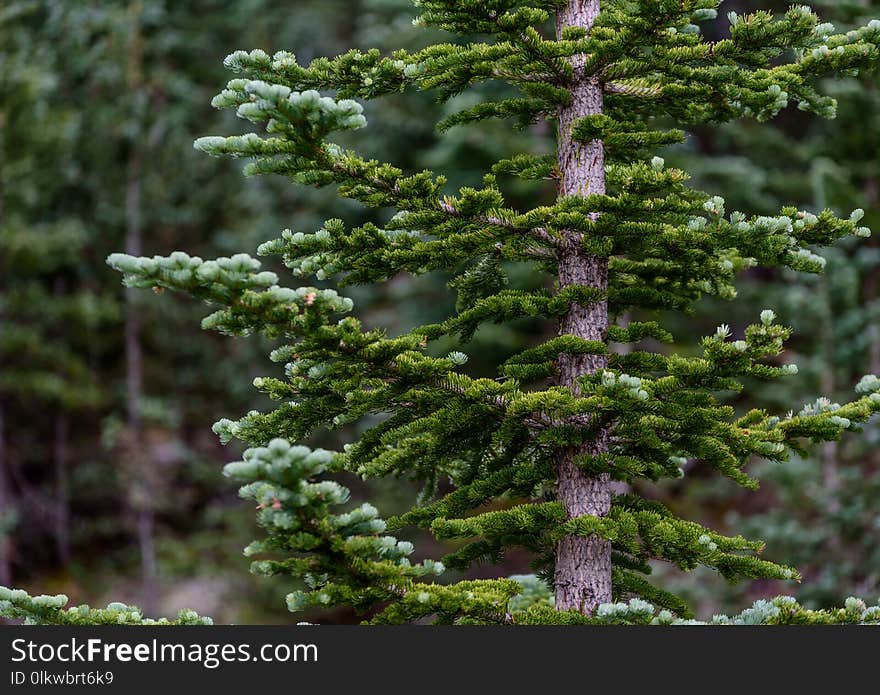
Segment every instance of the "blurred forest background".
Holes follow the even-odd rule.
[[[209,158],[191,149],[196,136],[237,132],[226,114],[213,111],[209,102],[229,78],[221,59],[235,49],[293,50],[301,62],[354,48],[415,49],[436,37],[413,27],[409,0],[191,0],[8,0],[0,6],[0,584],[70,595],[72,603],[121,600],[167,616],[186,606],[226,623],[291,622],[282,600],[289,588],[249,573],[240,549],[256,536],[252,511],[219,472],[239,452],[220,446],[210,427],[217,419],[267,405],[249,384],[254,376],[273,374],[267,341],[219,337],[199,330],[203,309],[194,302],[124,290],[103,259],[114,251],[151,255],[181,249],[207,258],[248,251],[286,227],[311,232],[332,216],[360,225],[376,215],[327,191],[301,190],[280,179],[244,179],[237,164]],[[647,490],[690,518],[767,539],[767,557],[800,567],[805,579],[800,586],[771,582],[731,585],[709,573],[670,574],[665,581],[689,598],[700,615],[737,611],[756,597],[792,593],[811,606],[826,606],[854,594],[875,600],[880,589],[880,434],[876,424],[865,433],[783,466],[754,463],[763,488],[750,494],[694,465],[683,481]],[[694,173],[695,185],[727,199],[729,210],[773,215],[789,202],[808,210],[865,208],[867,224],[880,233],[880,76],[834,80],[823,87],[840,101],[839,118],[827,122],[791,109],[770,125],[747,122],[693,133],[686,145],[659,154]],[[799,363],[801,376],[778,385],[755,385],[733,404],[789,411],[820,396],[849,392],[863,373],[880,373],[880,236],[865,243],[843,243],[831,253],[824,278],[758,270],[741,279],[738,302],[708,301],[688,321],[666,316],[682,350],[723,322],[740,329],[768,307],[796,330],[787,361]],[[520,132],[501,122],[437,135],[433,126],[449,110],[480,97],[472,92],[442,107],[423,95],[404,95],[367,105],[366,150],[409,171],[428,167],[448,174],[451,186],[476,184],[491,163],[515,151],[549,152],[554,134],[545,125]],[[400,278],[378,289],[348,289],[366,322],[395,332],[445,316],[456,300],[442,277]],[[478,373],[535,341],[535,327],[526,322],[479,332],[467,350]],[[880,0],[810,2],[841,30],[880,14]],[[387,517],[415,494],[406,482],[392,481],[368,491],[355,479],[355,489],[372,497]],[[726,1],[723,10],[787,9],[788,1]],[[417,553],[440,558],[445,549],[417,536]],[[507,574],[528,572],[528,557],[511,557],[504,569]],[[342,446],[330,433],[313,445]]]

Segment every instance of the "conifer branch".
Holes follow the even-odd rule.
[[[530,235],[548,245],[556,248],[560,248],[560,241],[545,229],[540,227],[534,228],[521,228],[506,220],[490,215],[478,216],[469,218],[477,222],[513,231],[519,231]],[[455,218],[462,218],[466,216],[446,200],[440,202],[440,209]]]
[[[503,0],[487,5],[479,1],[421,0],[422,21],[461,35],[495,34],[495,43],[441,44],[390,59],[360,51],[299,67],[291,54],[235,53],[227,64],[250,79],[234,79],[214,102],[267,129],[267,134],[201,139],[196,145],[210,154],[252,158],[247,174],[281,174],[302,185],[338,186],[339,194],[374,208],[397,208],[385,230],[368,223],[353,229],[330,219],[315,233],[290,232],[260,247],[260,253],[279,254],[295,275],[371,284],[405,273],[450,272],[458,303],[449,318],[392,339],[345,316],[353,304],[331,290],[283,288],[248,255],[206,262],[180,253],[151,259],[111,256],[129,286],[182,290],[219,307],[204,326],[237,335],[259,332],[292,340],[272,353],[285,374],[257,379],[254,386],[281,403],[273,410],[216,423],[222,441],[238,438],[253,447],[229,472],[243,481],[242,494],[257,501],[267,536],[248,551],[273,557],[254,564],[257,572],[295,576],[305,588],[288,596],[290,610],[331,605],[352,605],[379,622],[630,624],[671,623],[690,615],[684,602],[649,582],[650,560],[660,558],[686,571],[702,564],[729,578],[797,579],[795,570],[760,558],[761,542],[718,534],[645,499],[612,494],[611,482],[684,477],[694,461],[748,488],[757,485],[745,467],[755,458],[783,462],[810,442],[834,441],[880,412],[880,380],[866,376],[849,402],[816,401],[782,418],[757,409],[741,416],[718,395],[742,390],[746,378],[772,380],[795,375],[796,367],[778,363],[790,331],[767,309],[738,341],[723,324],[694,357],[649,348],[615,354],[608,343],[672,339],[654,322],[613,325],[610,318],[626,311],[690,310],[705,294],[732,300],[736,275],[755,265],[817,273],[825,268],[819,249],[847,236],[869,237],[858,209],[848,219],[785,208],[774,218],[725,213],[725,199],[693,189],[684,171],[668,166],[654,151],[684,139],[682,131],[656,129],[657,118],[711,124],[745,116],[768,119],[792,102],[827,116],[835,105],[814,87],[817,77],[877,64],[880,22],[837,36],[803,6],[775,19],[768,13],[731,17],[731,40],[706,42],[697,24],[716,18],[711,1],[604,3],[594,0]],[[557,158],[518,154],[493,166],[492,173],[557,182],[557,200],[521,213],[508,208],[494,178],[444,198],[445,178],[428,171],[406,176],[399,168],[366,160],[330,141],[334,132],[365,127],[361,106],[314,90],[340,90],[338,96],[370,98],[411,86],[450,98],[478,82],[501,77],[518,87],[524,97],[483,102],[444,121],[450,126],[494,118],[558,121]],[[512,545],[528,549],[540,578],[434,584],[423,579],[439,565],[411,565],[408,543],[384,535],[385,525],[371,507],[337,513],[348,491],[322,475],[351,470],[365,476],[406,475],[424,484],[421,505],[392,521],[469,541],[445,560],[459,569],[479,561],[497,562]],[[429,341],[451,340],[464,346],[482,326],[526,319],[557,326],[558,334],[506,359],[494,379],[468,377],[464,351],[433,358],[425,352]],[[878,612],[852,600],[841,613],[809,612],[780,598],[726,622],[874,622]],[[359,420],[367,426],[343,454],[317,454],[288,442]],[[530,262],[540,288],[555,280],[557,289],[521,289],[509,272],[507,261]],[[537,31],[555,12],[557,40],[544,40]],[[436,498],[445,478],[452,491]]]

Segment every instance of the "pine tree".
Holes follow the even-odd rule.
[[[285,507],[284,480],[263,479],[282,462],[292,475],[301,466],[276,437],[302,438],[321,425],[381,412],[392,414],[339,457],[321,454],[321,466],[330,464],[370,475],[404,472],[422,480],[431,496],[442,472],[458,489],[394,521],[429,526],[436,536],[475,539],[447,560],[455,567],[498,557],[507,546],[523,546],[535,553],[536,570],[554,584],[556,610],[590,614],[616,596],[637,595],[684,613],[680,603],[643,579],[645,559],[662,557],[686,569],[704,563],[728,576],[792,578],[795,571],[754,557],[760,544],[719,536],[640,499],[611,495],[610,480],[676,476],[681,459],[699,458],[746,487],[755,484],[741,469],[754,454],[781,460],[805,438],[833,440],[878,409],[874,379],[861,382],[862,397],[838,409],[821,406],[784,419],[756,411],[740,419],[716,404],[712,392],[735,389],[738,376],[778,377],[792,369],[771,365],[788,333],[767,310],[742,340],[728,342],[725,328],[705,340],[700,360],[639,351],[616,357],[607,344],[668,338],[656,324],[618,325],[608,320],[634,307],[688,309],[701,294],[730,294],[733,273],[755,263],[817,272],[823,264],[807,245],[825,245],[847,234],[865,235],[857,212],[849,221],[787,209],[777,218],[724,217],[723,200],[687,188],[684,174],[645,157],[645,149],[680,139],[680,133],[651,130],[650,117],[664,114],[690,123],[775,115],[791,98],[807,109],[829,114],[834,104],[814,91],[807,78],[864,65],[875,57],[879,26],[835,37],[803,7],[774,22],[768,14],[732,18],[731,40],[709,44],[691,29],[691,20],[709,17],[716,3],[609,5],[598,19],[599,3],[570,3],[557,8],[557,41],[545,39],[535,27],[548,21],[551,5],[423,3],[423,20],[460,34],[495,34],[497,42],[438,46],[385,59],[357,53],[301,68],[290,54],[237,53],[227,61],[243,75],[214,101],[267,128],[272,137],[205,138],[197,144],[208,153],[257,157],[247,173],[279,173],[312,185],[339,184],[342,196],[401,211],[382,230],[368,225],[350,232],[336,219],[315,234],[289,233],[260,251],[279,254],[300,274],[343,275],[346,283],[382,281],[399,273],[458,269],[459,312],[449,320],[391,339],[347,319],[335,324],[329,318],[351,306],[333,290],[282,290],[246,256],[206,263],[178,254],[166,259],[110,258],[133,286],[170,286],[224,305],[206,324],[232,333],[258,330],[299,340],[273,356],[287,362],[287,380],[261,379],[258,386],[277,399],[296,399],[273,412],[220,423],[217,431],[258,446],[231,474],[255,479],[244,491],[257,497],[268,525],[301,527],[311,515],[328,515],[323,497],[297,521]],[[480,189],[462,189],[456,197],[443,194],[443,179],[424,172],[410,177],[325,141],[330,132],[366,125],[354,97],[369,98],[412,82],[448,97],[481,78],[505,80],[523,95],[481,104],[446,121],[447,127],[494,116],[513,116],[525,124],[546,116],[559,120],[557,162],[521,155],[499,163]],[[401,563],[401,543],[376,537],[365,552],[399,561],[394,584],[381,585],[378,569],[349,576],[320,552],[319,538],[283,533],[251,551],[312,550],[312,557],[263,562],[263,570],[305,572],[314,590],[291,596],[290,603],[354,602],[361,607],[392,599],[398,586],[438,565]],[[559,336],[506,362],[498,380],[470,379],[456,368],[464,353],[434,358],[422,352],[428,342],[453,333],[467,340],[481,323],[534,314],[559,321]],[[446,615],[482,617],[506,590],[502,582],[426,587],[414,606],[408,590],[381,614],[398,619],[443,611]],[[558,179],[557,203],[520,214],[506,207],[494,174]],[[502,262],[531,262],[557,278],[555,292],[528,292],[504,288]],[[555,488],[552,501],[530,501],[475,516],[462,515],[500,496],[542,498],[547,487]],[[785,47],[800,50],[797,61],[772,68],[764,66]],[[369,510],[334,523],[362,525],[370,518]],[[314,89],[335,89],[340,100],[321,97]],[[350,560],[362,560],[366,549],[357,546]],[[554,385],[526,387],[551,377]],[[634,51],[651,46],[648,59]]]
[[[283,12],[261,0],[228,7],[220,0],[176,3],[159,0],[117,4],[94,2],[64,3],[24,0],[5,4],[0,16],[3,56],[0,179],[3,183],[0,259],[0,357],[0,426],[0,525],[8,541],[0,544],[0,584],[41,583],[44,573],[75,584],[90,600],[105,588],[98,582],[82,583],[76,575],[99,575],[111,583],[144,567],[142,584],[125,598],[150,606],[149,592],[167,597],[178,575],[194,582],[221,575],[225,583],[214,599],[225,608],[217,617],[241,621],[241,609],[253,616],[254,602],[223,601],[223,594],[253,596],[253,580],[206,565],[206,545],[218,564],[238,563],[237,546],[208,546],[213,532],[253,535],[247,510],[214,518],[230,492],[214,473],[225,454],[206,427],[219,412],[234,412],[265,404],[247,380],[228,384],[212,379],[213,366],[223,353],[232,372],[247,370],[266,352],[264,343],[241,340],[230,354],[222,337],[199,333],[197,306],[135,291],[124,295],[116,274],[103,262],[109,252],[123,247],[126,230],[139,231],[146,254],[184,243],[202,253],[217,254],[261,240],[252,218],[273,230],[294,214],[302,225],[320,224],[338,206],[331,190],[321,198],[264,177],[242,186],[235,162],[222,167],[190,148],[194,135],[234,124],[234,114],[212,111],[209,91],[224,78],[223,49],[247,41],[279,46],[295,44],[308,56],[353,45],[410,40],[424,33],[412,26],[406,0],[366,0],[352,15],[351,27],[336,25],[334,3],[301,2]],[[428,94],[421,100],[382,105],[381,150],[411,168],[418,157],[438,157],[432,124],[405,118],[432,103]],[[368,289],[357,299],[364,314],[391,303]],[[132,350],[125,351],[123,315],[139,319]],[[140,362],[144,384],[138,397],[140,378],[126,384],[126,365]],[[380,219],[374,210],[353,211],[360,223]],[[410,283],[398,283],[393,293],[405,293]],[[262,582],[267,597],[273,584]],[[400,124],[410,123],[403,139]]]
[[[16,1],[0,10],[3,76],[0,94],[0,468],[0,584],[39,579],[41,572],[62,570],[66,577],[98,564],[124,572],[144,566],[140,601],[152,603],[147,593],[161,591],[153,575],[170,527],[186,531],[206,525],[200,510],[227,492],[212,478],[207,486],[198,469],[214,471],[222,452],[205,427],[211,422],[206,403],[242,410],[259,401],[248,385],[215,385],[209,377],[212,353],[225,343],[198,331],[198,307],[136,292],[124,295],[116,274],[103,263],[108,253],[124,246],[126,232],[150,254],[182,239],[205,253],[222,253],[231,240],[254,239],[248,218],[257,212],[274,228],[303,204],[266,178],[243,188],[233,162],[219,173],[215,164],[189,147],[204,127],[217,128],[232,115],[213,112],[209,102],[214,84],[223,79],[222,48],[247,40],[283,44],[300,41],[305,31],[269,15],[263,2],[241,3],[232,11],[216,0],[181,3],[152,0],[135,3]],[[264,351],[262,345],[242,343],[236,369],[243,369]],[[193,541],[175,549],[188,551],[193,565],[205,566]],[[171,502],[167,490],[181,484],[187,493]],[[242,27],[248,11],[267,17]],[[126,314],[132,328],[127,348],[123,327]],[[316,46],[328,36],[311,31]]]
[[[880,435],[876,423],[855,441],[827,443],[808,459],[799,461],[800,483],[777,474],[771,478],[783,504],[747,522],[747,527],[763,534],[797,523],[812,532],[793,534],[801,542],[797,548],[778,530],[768,544],[798,561],[808,579],[799,595],[819,605],[831,605],[840,589],[872,595],[880,589],[880,557],[870,539],[877,527],[873,503],[880,488]],[[801,386],[808,399],[820,392],[835,400],[866,371],[880,374],[880,251],[876,236],[864,244],[842,244],[829,255],[826,275],[781,298],[792,309],[806,304],[819,308],[812,329],[821,339],[798,344],[797,354],[811,367],[811,378]],[[802,146],[792,150],[791,169],[809,157],[808,166],[798,169],[810,173],[809,205],[839,210],[848,205],[866,208],[868,224],[878,224],[877,131],[864,123],[876,123],[880,113],[877,74],[842,80],[829,87],[840,103],[837,120],[814,126]],[[879,16],[880,2],[828,4],[829,16],[838,27],[849,28],[864,22],[865,15]],[[794,513],[782,517],[780,509],[791,508]]]
[[[60,57],[50,42],[34,40],[33,29],[41,20],[32,3],[13,3],[0,16],[0,39],[4,47],[0,62],[4,80],[0,81],[0,366],[0,582],[10,583],[16,545],[28,545],[35,533],[12,540],[18,523],[25,518],[54,540],[54,553],[63,565],[70,560],[70,463],[76,438],[72,431],[107,401],[90,364],[100,350],[95,335],[112,323],[117,314],[111,288],[103,292],[81,261],[89,242],[88,229],[67,208],[65,197],[76,174],[73,166],[55,167],[56,162],[69,162],[75,146],[80,114],[52,103],[60,82],[58,63]],[[27,470],[36,463],[49,470],[49,485],[32,482]]]
[[[670,621],[690,614],[682,600],[648,581],[648,560],[660,559],[687,570],[703,564],[730,578],[797,579],[796,570],[759,558],[761,542],[718,534],[642,496],[613,493],[612,483],[679,477],[687,459],[698,459],[746,488],[757,484],[743,469],[755,456],[781,462],[811,442],[835,440],[880,410],[880,379],[865,376],[851,401],[839,406],[824,402],[781,417],[758,409],[739,417],[717,394],[738,390],[746,377],[773,380],[797,372],[778,359],[789,333],[769,309],[735,341],[726,325],[702,340],[700,357],[657,352],[651,344],[673,339],[656,321],[626,321],[629,311],[690,311],[705,294],[733,298],[736,274],[754,265],[820,273],[824,265],[816,250],[847,236],[867,236],[858,209],[849,219],[786,208],[771,218],[726,213],[724,199],[688,187],[686,174],[655,156],[658,147],[682,141],[683,132],[658,127],[664,117],[688,125],[773,116],[794,100],[804,110],[832,116],[835,102],[815,91],[815,78],[871,66],[877,61],[880,22],[837,36],[805,6],[783,14],[730,15],[730,38],[712,42],[701,37],[698,23],[716,18],[717,0],[608,1],[590,0],[422,0],[420,21],[463,38],[413,53],[352,52],[301,66],[291,53],[235,52],[225,62],[238,75],[213,102],[264,128],[269,136],[202,137],[195,146],[212,155],[251,158],[246,174],[280,174],[303,186],[336,186],[341,197],[397,212],[382,226],[328,220],[317,232],[288,230],[258,251],[281,256],[293,274],[346,285],[383,283],[401,274],[451,273],[457,311],[447,319],[392,337],[349,316],[353,302],[330,287],[284,288],[248,254],[206,261],[179,251],[167,257],[110,256],[128,286],[184,291],[217,307],[202,325],[234,336],[261,333],[283,341],[271,358],[285,365],[283,378],[259,377],[254,386],[282,403],[273,411],[218,422],[214,429],[224,441],[239,439],[252,447],[225,471],[255,503],[267,537],[248,546],[257,573],[297,576],[304,586],[286,597],[290,610],[352,604],[375,622],[406,622],[433,616],[438,622],[537,623]],[[555,121],[559,136],[555,156],[516,153],[496,164],[479,185],[448,193],[445,178],[426,171],[408,175],[331,140],[367,125],[358,101],[411,89],[435,91],[444,101],[485,80],[505,85],[493,96],[444,120],[444,129],[501,117],[521,125]],[[557,335],[499,364],[496,379],[467,375],[467,343],[484,324],[538,318],[556,327]],[[341,512],[349,491],[326,475],[346,471],[367,477],[410,476],[424,485],[419,505],[385,522],[369,503]],[[815,614],[781,598],[740,616],[733,622],[870,621],[880,612],[852,599],[836,614]],[[426,578],[481,562],[496,562],[514,546],[531,552],[537,577],[435,583]],[[415,526],[465,543],[441,562],[410,562],[413,546],[385,532]],[[556,184],[555,200],[522,212],[509,206],[498,178],[509,177]],[[362,424],[358,438],[339,453],[290,444],[320,431]],[[526,265],[546,281],[540,291],[515,286],[512,269]],[[515,602],[526,583],[538,599]],[[553,586],[553,602],[540,589]]]
[[[804,576],[796,596],[810,605],[833,606],[843,591],[872,596],[880,587],[880,560],[872,540],[877,528],[874,503],[880,484],[879,433],[875,422],[859,437],[825,444],[781,467],[766,463],[756,472],[762,479],[762,497],[742,506],[742,497],[696,484],[688,486],[682,508],[698,500],[729,525],[767,540],[767,553],[792,559]],[[721,187],[731,204],[750,213],[767,214],[788,200],[816,213],[827,206],[839,213],[857,207],[866,209],[865,225],[877,228],[877,149],[875,124],[880,113],[876,72],[826,81],[821,87],[838,100],[837,117],[831,121],[794,113],[772,123],[735,123],[700,135],[686,151],[685,160],[700,186]],[[824,253],[827,272],[814,277],[776,271],[758,273],[742,286],[741,299],[730,314],[730,324],[739,326],[749,318],[742,309],[757,300],[770,302],[795,330],[788,351],[800,366],[800,377],[760,389],[748,389],[736,399],[738,407],[786,408],[787,404],[813,402],[820,395],[839,401],[866,372],[880,373],[880,350],[877,278],[880,261],[876,235],[865,242],[851,238]],[[818,2],[814,3],[839,31],[855,29],[880,14],[880,2]],[[684,582],[688,594],[715,606],[722,590],[735,605],[756,592],[772,593],[779,587],[738,585],[727,588],[691,575]],[[715,303],[699,307],[696,320],[705,326],[716,317],[720,307]],[[785,2],[774,2],[773,7],[784,8]]]

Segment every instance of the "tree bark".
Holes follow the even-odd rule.
[[[834,310],[832,304],[831,288],[827,277],[823,277],[819,287],[822,296],[821,311],[819,318],[822,356],[825,366],[820,378],[822,394],[833,400],[837,388],[836,367],[835,361]],[[838,458],[838,442],[829,441],[822,444],[820,457],[822,469],[823,486],[829,513],[839,512],[840,502],[839,498],[840,480]]]
[[[880,375],[880,321],[875,321],[868,324],[869,340],[867,373]],[[870,312],[880,299],[880,273],[872,271],[864,274],[862,283],[861,306],[867,307]],[[875,209],[880,203],[880,183],[875,177],[871,177],[864,183],[865,209]],[[866,463],[875,470],[880,469],[880,447],[873,447],[867,454]],[[880,247],[880,242],[875,234],[866,244],[874,248]]]
[[[136,534],[141,560],[141,605],[147,612],[154,611],[157,599],[156,586],[157,576],[154,535],[154,512],[149,491],[149,472],[144,469],[149,463],[145,447],[142,412],[144,370],[137,290],[128,288],[126,292],[125,315],[126,399],[127,424],[135,477],[133,494],[136,519]],[[143,170],[142,135],[140,127],[131,143],[126,167],[125,206],[126,231],[125,236],[125,252],[136,257],[142,254],[142,209]],[[142,7],[141,2],[134,2],[130,9],[132,24],[131,28],[129,60],[127,67],[127,81],[130,92],[133,96],[143,89],[143,38],[141,33]],[[136,113],[131,116],[140,120],[142,114]]]
[[[0,401],[0,525],[0,576],[0,585],[10,587],[12,583],[12,542],[9,532],[5,527],[8,522],[7,516],[15,514],[15,507],[10,484],[6,447],[6,440],[4,414],[2,401]]]
[[[65,568],[69,565],[71,557],[70,546],[70,512],[69,471],[70,447],[69,416],[64,410],[64,404],[59,401],[56,405],[57,411],[54,416],[53,431],[52,460],[54,472],[54,499],[51,505],[53,513],[53,534],[60,564]],[[53,293],[56,301],[63,301],[67,293],[67,284],[63,269],[59,269],[53,284]],[[62,321],[55,331],[56,337],[63,342],[66,326]]]
[[[604,147],[601,140],[583,144],[572,141],[571,130],[577,119],[603,112],[603,86],[595,76],[581,74],[578,69],[586,62],[584,56],[574,56],[572,61],[576,76],[570,104],[560,109],[558,116],[558,163],[560,175],[559,193],[563,196],[585,196],[605,193],[605,166]],[[557,544],[555,574],[556,609],[592,614],[600,604],[611,601],[611,543],[592,534],[588,537],[566,536]],[[588,475],[574,463],[578,455],[596,455],[607,451],[609,434],[605,430],[586,446],[562,449],[557,456],[557,497],[564,506],[568,518],[608,515],[611,503],[611,488],[608,474]],[[558,256],[559,288],[581,285],[608,290],[608,259],[589,256],[581,247],[579,234],[569,233]],[[588,340],[603,341],[608,327],[608,300],[583,305],[573,304],[560,323],[560,335],[572,335]],[[562,354],[557,361],[558,383],[579,394],[578,379],[607,367],[605,356]],[[557,36],[569,25],[591,29],[600,9],[600,0],[570,0],[557,14]]]
[[[125,344],[126,366],[126,407],[127,423],[133,435],[140,439],[142,428],[141,406],[143,387],[143,355],[141,343],[136,290],[129,288],[125,292]],[[125,198],[126,226],[125,247],[128,254],[138,256],[141,252],[141,162],[139,154],[135,152],[130,157],[127,168],[126,194]]]
[[[15,502],[13,498],[10,481],[4,414],[4,404],[0,397],[0,585],[10,587],[12,582],[12,541],[9,530],[5,528],[8,522],[7,517],[15,514]],[[3,172],[0,170],[0,225],[3,221],[4,205],[4,187]],[[0,331],[3,330],[5,319],[0,313]],[[3,160],[2,142],[0,138],[0,164]],[[5,114],[0,110],[0,126],[5,118]]]
[[[69,423],[68,416],[62,412],[55,416],[54,428],[53,459],[55,473],[54,532],[59,561],[64,568],[70,564],[71,555],[70,544],[70,503],[69,480]]]

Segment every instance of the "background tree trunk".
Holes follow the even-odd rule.
[[[54,416],[53,431],[52,459],[54,476],[54,498],[51,503],[53,532],[59,561],[63,567],[68,567],[71,558],[70,543],[70,506],[69,473],[70,450],[69,437],[69,420],[64,403],[60,402],[56,405],[57,411]],[[67,284],[64,276],[60,274],[54,279],[53,295],[59,302],[63,302],[67,293]],[[66,325],[60,321],[56,329],[59,340],[63,340]]]
[[[874,311],[877,304],[880,300],[880,272],[869,272],[864,274],[861,297],[861,305],[870,311]],[[871,374],[880,375],[880,321],[875,321],[870,324],[868,329],[870,333],[867,373]],[[876,178],[870,177],[864,185],[864,193],[867,204],[866,209],[877,208],[880,203],[880,184]],[[867,461],[875,470],[880,468],[880,447],[874,447],[867,453]],[[880,243],[875,233],[867,242],[866,246],[877,248]]]
[[[68,416],[64,413],[58,413],[55,417],[54,426],[53,459],[55,478],[54,522],[55,531],[54,533],[59,560],[63,567],[68,567],[71,557],[70,538],[69,444],[69,423]]]
[[[156,585],[157,576],[154,535],[154,512],[148,483],[150,476],[145,467],[150,464],[144,437],[142,411],[144,372],[137,290],[128,288],[126,292],[125,315],[126,392],[126,407],[130,452],[134,469],[133,493],[136,533],[141,563],[141,603],[146,612],[154,612],[157,600]],[[136,257],[142,255],[142,197],[143,179],[142,128],[137,128],[131,142],[126,166],[125,211],[126,228],[125,239],[125,252]],[[131,5],[131,30],[127,81],[133,97],[143,89],[143,37],[141,31],[142,3],[136,2]],[[137,108],[131,117],[141,123],[142,115]]]
[[[6,454],[6,442],[3,404],[0,400],[0,585],[10,587],[12,583],[12,572],[11,563],[12,545],[10,535],[6,527],[8,523],[8,516],[14,514],[14,503],[10,486],[10,481],[8,473],[8,462]]]
[[[603,112],[603,86],[598,80],[576,70],[585,63],[583,57],[574,57],[572,61],[577,75],[570,104],[559,111],[558,162],[561,178],[559,194],[565,196],[605,194],[604,149],[601,140],[582,145],[571,140],[571,130],[577,119]],[[560,610],[576,610],[591,615],[599,604],[611,601],[611,543],[597,536],[567,536],[559,542],[556,555],[555,578],[556,607]],[[611,489],[608,475],[590,476],[575,465],[577,455],[595,455],[608,450],[608,432],[601,432],[589,446],[560,450],[557,461],[557,494],[569,518],[608,515],[611,502]],[[564,248],[559,254],[559,287],[582,285],[608,290],[608,259],[588,256],[581,248],[579,234],[568,234]],[[597,341],[603,340],[608,326],[607,300],[583,305],[572,305],[560,324],[560,333]],[[579,393],[578,378],[607,367],[607,358],[595,355],[565,355],[558,357],[557,366],[559,384]],[[557,14],[557,36],[568,26],[591,28],[600,10],[600,0],[571,0]]]
[[[0,585],[10,587],[12,583],[12,569],[11,565],[12,541],[7,525],[9,525],[9,518],[15,514],[15,506],[10,485],[9,463],[7,455],[4,410],[2,395],[0,395]],[[0,225],[3,221],[4,205],[4,181],[0,171]],[[0,138],[0,164],[3,160],[3,142]],[[0,127],[5,122],[5,114],[0,110]],[[0,312],[0,332],[4,327],[4,318]]]

